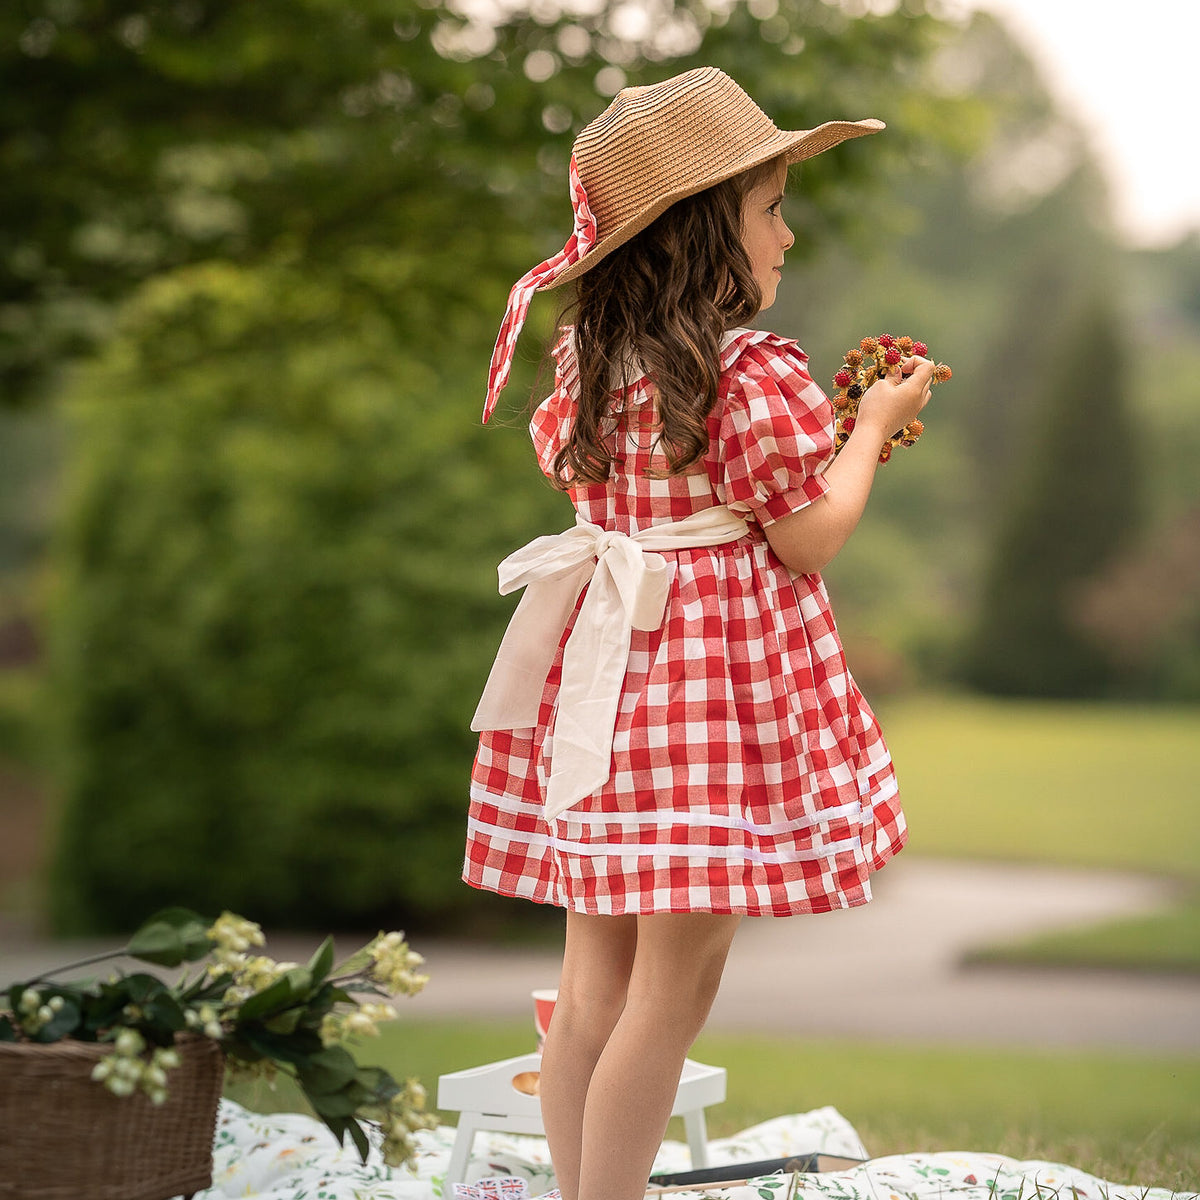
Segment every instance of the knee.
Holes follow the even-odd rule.
[[[601,1045],[605,1042],[621,1016],[626,1003],[626,979],[608,981],[598,986],[560,985],[551,1022],[559,1036],[566,1035],[574,1041],[580,1039],[593,1040]]]
[[[572,1014],[599,1014],[615,1010],[619,1014],[626,1001],[629,978],[625,975],[590,972],[583,978],[570,977],[565,973],[559,985],[554,1011],[555,1017],[562,1011]]]
[[[689,965],[689,969],[678,969],[668,972],[647,972],[634,978],[629,989],[628,1004],[645,1015],[647,1020],[675,1031],[675,1035],[690,1045],[702,1030],[718,991],[726,958],[722,953],[705,957]]]

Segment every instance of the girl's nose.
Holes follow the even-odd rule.
[[[795,236],[785,222],[783,226],[783,237],[781,241],[782,248],[786,251],[790,249],[795,243]]]

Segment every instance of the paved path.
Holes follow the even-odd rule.
[[[940,861],[908,856],[876,877],[876,900],[862,908],[814,917],[746,920],[739,929],[708,1027],[713,1030],[983,1045],[1124,1049],[1200,1056],[1200,979],[1145,976],[1112,972],[963,967],[958,962],[967,949],[1036,932],[1152,910],[1171,899],[1170,884],[1151,878],[1120,874]],[[412,1016],[531,1017],[530,989],[557,985],[558,951],[419,939],[416,946],[427,958],[431,984],[401,1013]],[[94,949],[94,943],[49,946],[0,931],[0,983],[29,976]],[[316,939],[293,936],[270,939],[268,951],[280,959],[298,959],[315,948]]]
[[[1040,931],[1156,909],[1172,897],[1164,881],[1120,874],[947,862],[912,857],[895,863],[877,877],[876,898],[869,906],[813,917],[746,920],[738,931],[708,1029],[1000,1045],[1124,1048],[1200,1055],[1200,980],[1108,972],[961,967],[958,960],[967,949]],[[419,946],[429,961],[431,982],[418,1002],[424,1012],[480,1016],[521,1016],[529,1009],[528,990],[558,983],[558,959],[554,953],[435,943]]]

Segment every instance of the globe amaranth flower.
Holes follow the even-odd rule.
[[[835,414],[834,453],[840,452],[848,439],[858,413],[858,402],[873,383],[891,373],[901,364],[903,356],[909,352],[923,358],[929,353],[927,345],[906,335],[896,338],[889,334],[882,334],[877,337],[866,337],[844,354],[844,364],[832,378],[837,391],[831,398]],[[879,463],[888,462],[896,446],[911,447],[924,431],[923,423],[914,420],[898,433],[890,436],[879,453]],[[933,383],[945,382],[953,376],[950,367],[942,362],[935,365]]]

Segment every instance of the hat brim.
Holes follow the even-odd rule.
[[[584,256],[539,290],[551,290],[577,279],[604,258],[644,229],[677,202],[780,156],[790,165],[816,155],[846,140],[879,132],[885,128],[885,123],[875,118],[857,121],[828,121],[809,131],[782,131],[748,149],[718,172],[661,196],[630,218],[611,234],[601,240]]]

